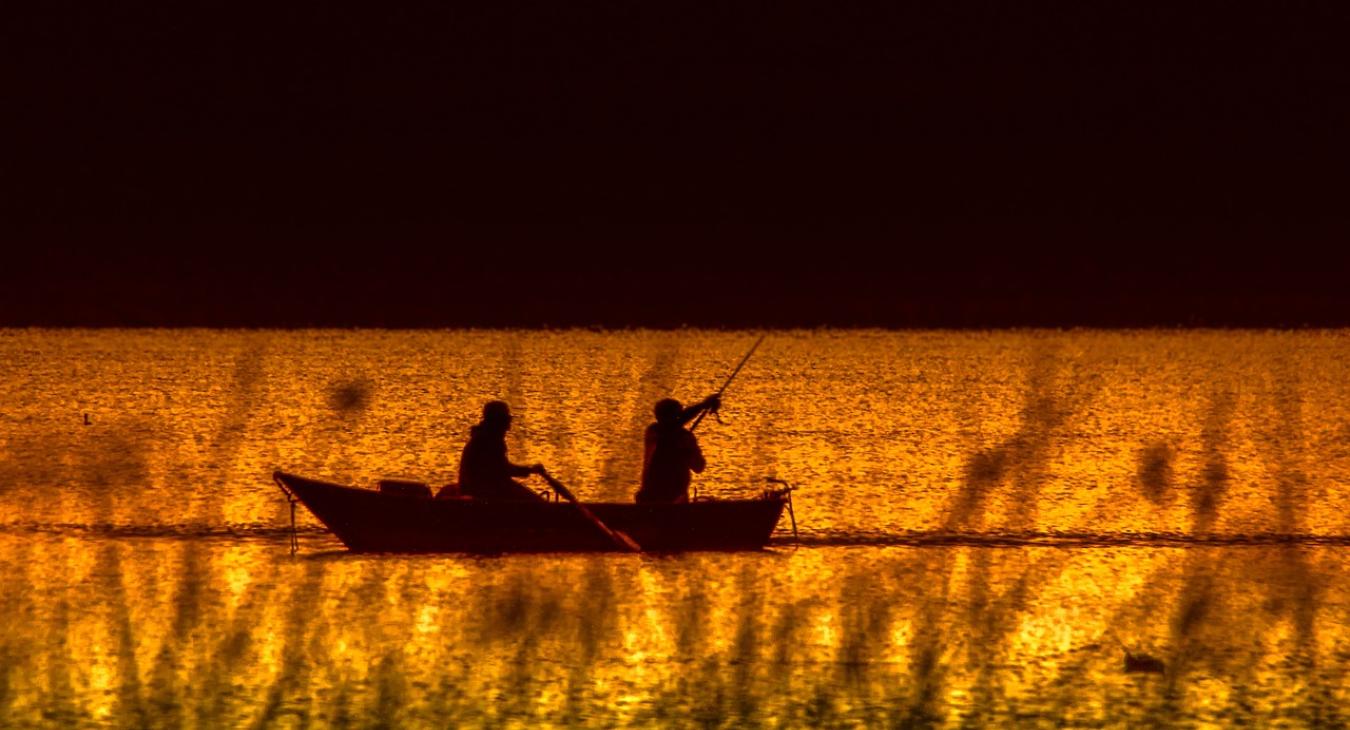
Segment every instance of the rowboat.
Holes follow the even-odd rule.
[[[615,542],[575,505],[564,502],[485,502],[467,498],[433,499],[428,492],[412,489],[369,489],[340,485],[277,471],[272,477],[291,500],[302,504],[352,552],[469,552],[473,553],[606,551],[616,549]],[[611,529],[629,535],[644,551],[667,552],[703,550],[731,551],[763,549],[790,499],[789,489],[767,490],[754,499],[700,500],[681,504],[585,503],[585,507]]]

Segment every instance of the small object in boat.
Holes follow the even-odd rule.
[[[462,493],[457,482],[451,482],[438,490],[435,494],[434,499],[440,500],[451,499],[472,499]]]
[[[1152,673],[1161,674],[1165,673],[1165,665],[1163,661],[1154,657],[1144,654],[1136,654],[1125,651],[1124,670],[1127,673]]]
[[[83,425],[87,426],[92,424],[91,423],[88,413],[83,413]]]
[[[388,479],[379,480],[379,492],[388,495],[431,499],[432,495],[430,488],[426,483],[408,480]]]

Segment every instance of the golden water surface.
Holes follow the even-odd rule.
[[[705,497],[757,494],[770,474],[794,482],[801,543],[794,544],[786,515],[768,551],[677,555],[351,556],[302,509],[299,554],[290,555],[288,504],[268,476],[275,469],[361,486],[392,476],[447,482],[482,401],[504,397],[518,416],[509,443],[516,462],[543,461],[584,499],[630,499],[652,402],[669,394],[690,401],[715,390],[758,334],[717,332],[0,331],[0,725],[7,727],[416,727],[1231,726],[1345,726],[1350,662],[1350,405],[1350,332],[772,332],[728,391],[721,419],[698,427],[710,468],[696,480]]]

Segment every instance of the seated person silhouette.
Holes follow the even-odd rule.
[[[644,438],[644,455],[641,486],[634,498],[639,503],[680,503],[688,501],[688,494],[693,472],[702,472],[707,466],[695,435],[683,426],[704,410],[716,411],[720,405],[719,397],[714,395],[686,409],[677,400],[668,398],[657,402],[654,409],[656,421],[647,427]]]
[[[463,450],[458,473],[460,493],[478,500],[495,501],[543,501],[540,496],[513,478],[544,473],[543,464],[528,466],[514,464],[508,460],[505,436],[510,427],[512,418],[508,404],[502,401],[491,401],[484,405],[482,421],[471,429],[470,437]]]

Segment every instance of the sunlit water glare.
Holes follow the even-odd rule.
[[[383,476],[447,482],[483,401],[503,397],[517,414],[509,445],[516,462],[543,461],[584,499],[631,499],[652,403],[667,394],[691,401],[715,390],[757,334],[720,332],[38,331],[0,330],[0,557],[0,725],[165,727],[936,726],[1344,725],[1350,650],[1350,492],[1350,332],[772,332],[728,392],[721,420],[698,428],[711,468],[696,481],[705,497],[751,496],[773,475],[793,481],[802,545],[794,545],[786,515],[767,552],[678,555],[351,556],[302,509],[299,555],[288,553],[288,504],[268,476],[275,469],[367,487]],[[1165,671],[1126,671],[1126,653],[1158,659]]]

